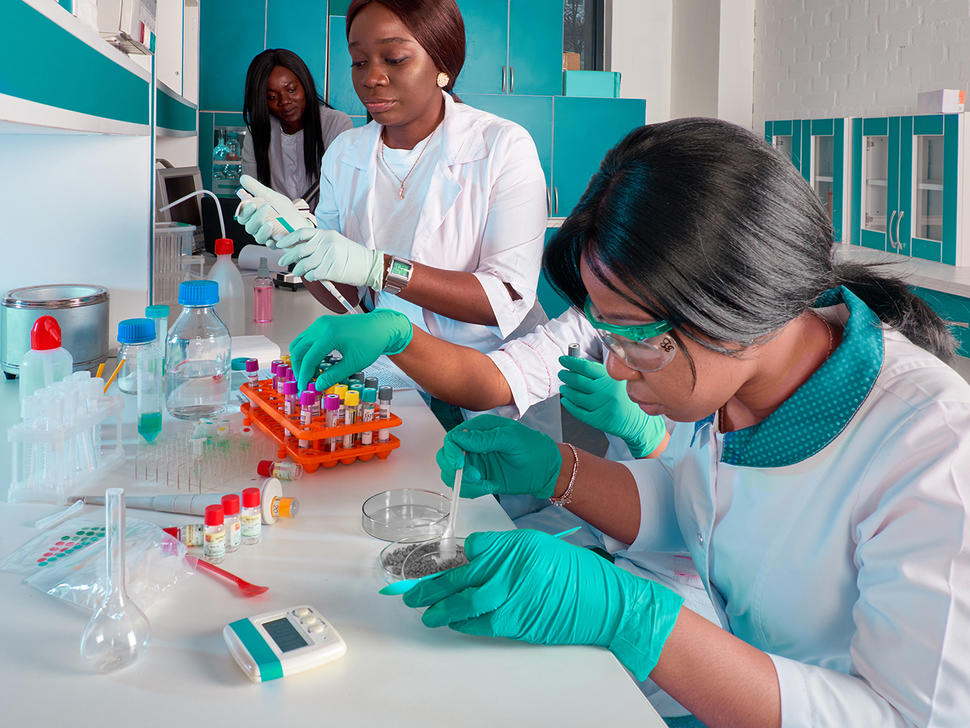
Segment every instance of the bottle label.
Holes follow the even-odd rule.
[[[238,547],[241,543],[241,527],[240,520],[238,518],[226,526],[227,534],[228,547]]]
[[[226,542],[225,527],[216,529],[207,529],[204,538],[204,555],[211,558],[217,558],[224,557],[226,552]]]
[[[261,532],[261,515],[257,509],[254,509],[255,513],[251,514],[244,512],[240,515],[241,529],[241,537],[252,538],[260,536]]]

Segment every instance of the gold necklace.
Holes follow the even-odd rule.
[[[834,350],[835,346],[833,328],[830,322],[813,309],[809,309],[809,312],[822,322],[826,329],[828,336],[827,347],[822,361],[826,360]],[[727,431],[728,425],[726,419],[726,402],[717,411],[717,416],[718,430],[722,433]]]
[[[408,178],[414,170],[424,152],[430,144],[430,140],[436,130],[436,128],[427,138],[425,143],[411,167],[405,175],[403,179],[398,176],[386,161],[384,157],[384,151],[385,145],[382,131],[381,138],[380,157],[381,161],[394,178],[399,184],[399,196],[402,201],[405,196],[405,184]]]

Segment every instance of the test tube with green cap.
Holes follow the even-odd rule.
[[[358,420],[364,422],[373,422],[375,418],[375,411],[377,396],[377,390],[372,387],[364,387],[362,394],[362,400],[358,409]],[[371,445],[373,442],[373,430],[368,430],[360,433],[360,441],[362,445]]]

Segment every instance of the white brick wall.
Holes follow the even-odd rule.
[[[917,92],[943,88],[961,88],[970,92],[970,0],[755,0],[755,30],[753,128],[760,132],[766,119],[815,118],[915,113]]]

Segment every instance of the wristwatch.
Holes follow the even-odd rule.
[[[408,260],[396,257],[392,257],[391,261],[384,280],[383,291],[396,295],[400,293],[408,284],[411,278],[413,271],[413,263]]]

